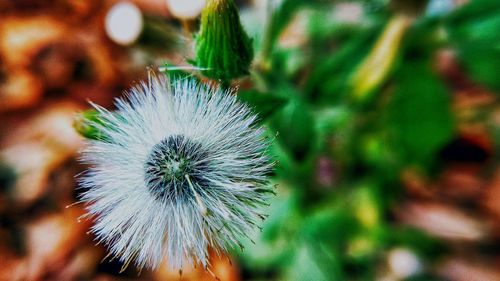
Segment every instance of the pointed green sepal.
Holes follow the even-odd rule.
[[[78,133],[82,136],[88,139],[104,141],[107,139],[100,128],[100,126],[103,126],[103,122],[98,111],[93,109],[87,110],[79,114],[75,117],[73,122],[73,126]]]
[[[249,73],[249,68],[253,58],[253,53],[252,40],[245,32],[241,24],[237,8],[232,0],[208,0],[205,8],[202,13],[201,20],[201,27],[196,39],[196,57],[195,62],[197,67],[201,68],[202,73],[209,78],[228,82],[233,79],[240,77]]]

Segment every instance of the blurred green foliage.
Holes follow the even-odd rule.
[[[395,142],[390,146],[399,148],[401,156],[405,158],[406,163],[416,161],[425,164],[432,160],[438,150],[444,146],[450,139],[453,135],[453,118],[451,110],[449,107],[450,102],[450,98],[445,85],[433,74],[429,64],[423,65],[420,63],[406,63],[395,75],[395,88],[387,109],[386,124],[392,139]]]
[[[392,224],[390,217],[391,210],[402,196],[400,173],[411,166],[431,175],[440,164],[439,151],[456,137],[456,119],[452,111],[450,89],[433,66],[437,51],[446,47],[455,51],[464,70],[477,82],[493,90],[498,90],[500,49],[499,30],[500,2],[475,0],[460,8],[434,12],[424,9],[400,30],[402,41],[383,37],[392,19],[406,12],[383,1],[349,1],[360,6],[363,14],[356,20],[346,22],[331,16],[338,6],[336,1],[313,1],[285,0],[271,12],[267,28],[259,36],[263,37],[252,74],[257,89],[244,91],[241,100],[250,104],[262,113],[271,135],[277,134],[271,152],[278,162],[275,180],[279,185],[278,196],[267,211],[271,216],[264,223],[262,233],[255,233],[255,245],[250,244],[239,255],[245,271],[251,280],[374,280],[384,265],[383,254],[396,246],[409,248],[424,260],[434,260],[446,252],[446,246],[418,230]],[[395,57],[380,61],[387,64],[377,81],[364,90],[370,93],[365,100],[355,99],[357,83],[365,83],[378,70],[376,62],[370,70],[359,74],[372,52]],[[303,12],[307,21],[303,44],[282,47],[279,41],[285,28]],[[332,181],[325,183],[319,177],[320,159],[327,159],[332,163],[325,173]],[[431,272],[424,270],[408,280],[439,280]]]

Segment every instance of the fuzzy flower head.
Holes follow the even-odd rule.
[[[107,244],[111,253],[126,265],[133,261],[140,268],[157,268],[165,257],[172,268],[181,268],[184,263],[199,263],[208,267],[208,247],[224,251],[229,247],[240,245],[239,239],[245,236],[256,224],[261,206],[266,204],[267,195],[272,192],[266,179],[272,165],[265,153],[268,144],[263,135],[263,129],[256,125],[256,116],[231,93],[199,84],[192,80],[180,80],[170,85],[166,80],[153,77],[148,83],[143,83],[130,91],[127,99],[120,99],[116,101],[117,111],[111,112],[96,106],[100,119],[94,125],[106,137],[99,140],[90,140],[82,155],[83,162],[90,165],[89,170],[82,176],[81,185],[84,190],[82,198],[88,205],[88,215],[96,218],[92,230],[98,241]]]

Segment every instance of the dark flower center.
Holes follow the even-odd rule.
[[[157,198],[171,200],[185,200],[194,195],[190,186],[190,183],[194,189],[204,188],[207,184],[205,176],[210,169],[206,160],[207,153],[198,142],[193,141],[181,135],[171,135],[154,146],[147,159],[145,165],[145,181],[151,193]]]

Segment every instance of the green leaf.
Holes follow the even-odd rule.
[[[263,43],[262,51],[265,57],[271,54],[274,48],[274,46],[278,37],[282,31],[287,25],[299,9],[309,1],[299,0],[282,0],[279,7],[276,7],[272,14],[267,27],[265,37]]]
[[[464,24],[467,25],[471,24],[474,25],[474,21],[480,19],[485,19],[492,16],[497,16],[500,8],[500,2],[496,0],[471,0],[466,4],[460,7],[454,11],[446,18],[446,22],[450,25],[455,25],[455,28],[460,28],[460,26]]]
[[[347,241],[352,234],[354,234],[358,227],[359,227],[352,214],[346,207],[348,206],[335,201],[333,202],[329,202],[329,205],[313,211],[305,220],[301,229],[304,238],[308,241],[325,242],[336,248],[340,248],[343,242]]]
[[[314,113],[314,117],[316,121],[316,130],[318,133],[318,138],[323,145],[325,145],[331,135],[335,133],[340,129],[348,122],[350,121],[353,115],[352,109],[350,107],[343,105],[344,106],[330,107],[320,110],[316,110]]]
[[[297,198],[296,194],[285,194],[281,191],[279,197],[273,198],[269,208],[265,210],[269,215],[262,225],[262,232],[256,231],[250,235],[255,244],[251,243],[247,238],[242,240],[245,250],[234,253],[239,256],[244,266],[263,271],[268,270],[288,264],[295,250],[295,237],[296,229],[300,224],[300,218],[297,214]]]
[[[290,48],[286,49],[277,49],[273,54],[271,68],[275,71],[279,71],[284,77],[291,78],[301,74],[300,72],[303,68],[307,66],[306,54],[299,48]]]
[[[336,103],[347,92],[348,80],[358,63],[364,58],[365,54],[369,52],[372,42],[377,32],[380,27],[379,26],[361,30],[352,30],[351,35],[345,40],[340,40],[341,45],[336,50],[331,50],[327,53],[316,54],[311,64],[313,67],[305,86],[305,91],[310,98],[321,102]]]
[[[307,104],[304,103],[300,97],[293,97],[284,108],[273,116],[270,120],[271,127],[279,134],[277,138],[280,144],[284,146],[296,159],[301,160],[305,159],[309,154],[316,140],[315,122],[311,111]]]
[[[462,45],[459,50],[459,58],[465,70],[475,82],[485,86],[494,91],[500,92],[500,45],[497,49],[487,47],[483,45],[478,46]],[[500,26],[499,24],[498,30],[500,30]]]
[[[431,159],[437,151],[450,140],[454,133],[454,121],[450,106],[450,98],[446,88],[443,84],[431,71],[430,66],[422,63],[407,63],[396,73],[395,82],[395,91],[388,106],[387,119],[386,121],[389,132],[394,142],[392,146],[400,151],[408,161],[425,163]]]
[[[256,90],[243,90],[238,92],[238,96],[239,100],[245,103],[255,110],[258,114],[261,121],[265,120],[284,106],[285,106],[288,101],[287,99],[274,95],[271,93],[263,93]]]
[[[300,281],[305,280],[325,281],[332,280],[332,276],[328,276],[326,272],[318,265],[318,261],[315,259],[314,254],[319,254],[310,248],[303,246],[298,249],[294,259],[288,268],[285,280],[295,281],[294,280]],[[329,265],[332,266],[332,264]]]
[[[473,80],[489,88],[494,91],[500,91],[500,80],[497,75],[500,71],[500,1],[494,0],[473,0],[450,15],[445,21],[452,45],[458,50],[458,58],[463,67]]]
[[[370,51],[356,69],[349,81],[352,91],[351,96],[355,102],[361,104],[371,99],[374,93],[386,82],[394,68],[400,55],[404,36],[411,25],[412,19],[405,15],[400,15],[396,14],[389,20]]]
[[[443,243],[436,239],[428,235],[421,230],[413,228],[405,227],[390,230],[392,234],[390,237],[390,243],[396,246],[402,246],[410,248],[420,255],[427,259],[432,260],[436,259],[446,254],[446,249]]]
[[[370,182],[360,184],[352,194],[352,198],[350,198],[353,210],[353,214],[356,218],[360,224],[360,226],[367,230],[372,230],[378,226],[379,226],[381,222],[380,201],[373,190],[377,187]]]

